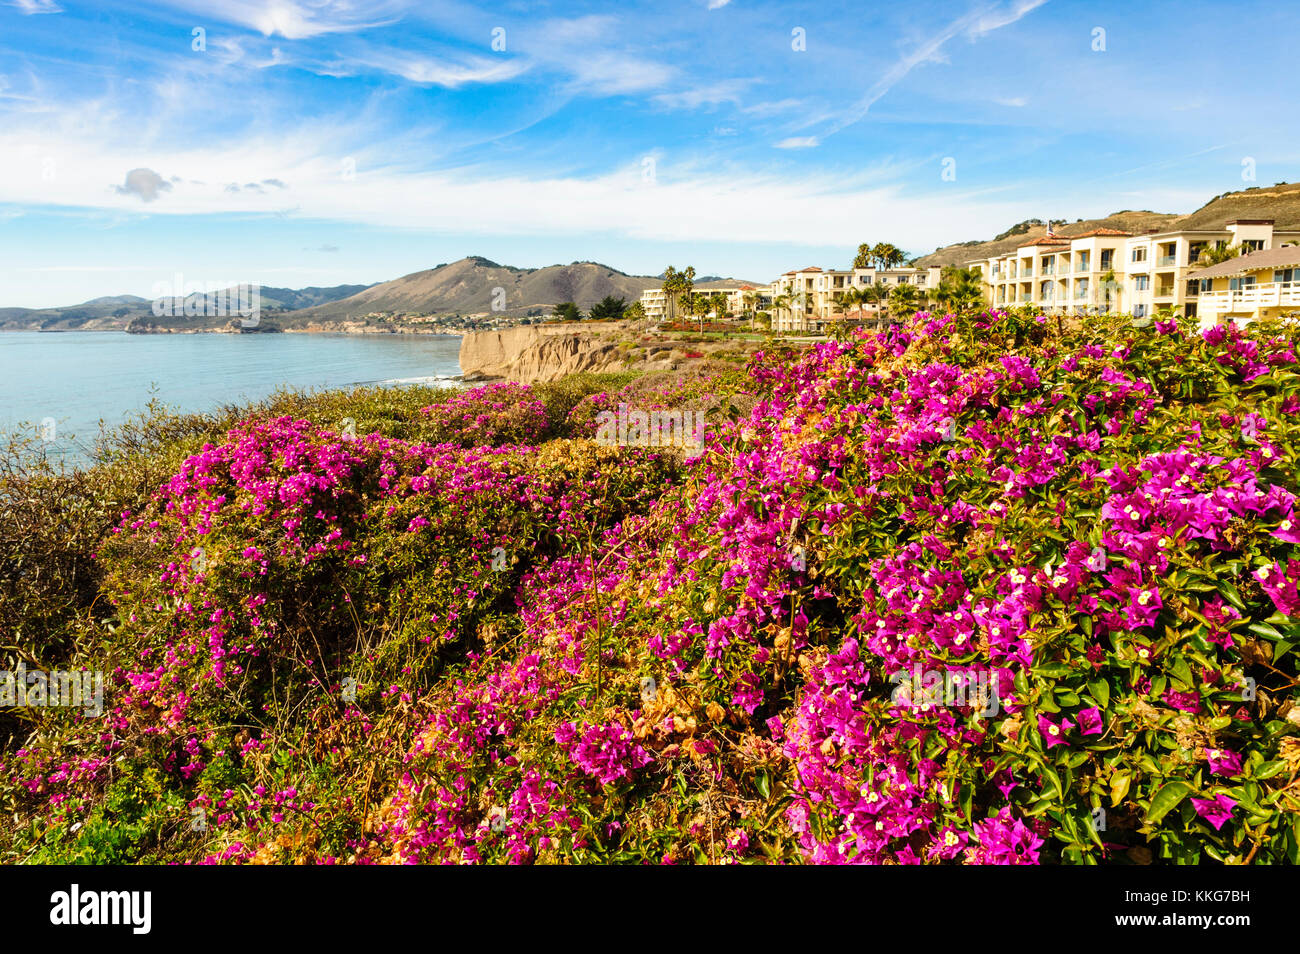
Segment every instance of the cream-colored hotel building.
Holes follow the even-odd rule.
[[[1207,327],[1227,319],[1242,321],[1300,313],[1300,230],[1276,230],[1270,219],[1237,219],[1219,229],[1132,233],[1105,227],[1067,236],[1050,234],[1034,239],[1003,255],[967,262],[964,267],[981,272],[987,302],[992,308],[1028,305],[1050,313],[1120,312],[1143,318],[1171,308]],[[865,305],[849,311],[842,298],[847,291],[880,284],[889,289],[908,283],[919,289],[919,305],[940,286],[941,267],[837,270],[811,266],[786,272],[767,286],[704,284],[696,290],[727,294],[727,314],[741,315],[754,304],[771,314],[773,332],[823,333],[832,319],[867,322],[881,318],[881,305]],[[648,317],[659,321],[668,317],[668,304],[662,287],[645,291],[640,299]],[[1242,255],[1215,266],[1197,266],[1202,251],[1219,245],[1240,246]]]
[[[1226,318],[1250,319],[1271,315],[1270,306],[1281,309],[1295,293],[1291,270],[1273,264],[1261,265],[1256,253],[1281,249],[1284,245],[1300,242],[1300,231],[1275,231],[1271,219],[1238,219],[1216,230],[1187,230],[1134,234],[1112,229],[1097,229],[1070,236],[1047,235],[1026,243],[1008,254],[967,263],[966,267],[980,270],[990,306],[1032,305],[1049,313],[1105,311],[1129,313],[1141,318],[1172,307],[1208,326]],[[1220,244],[1242,247],[1242,256],[1212,268],[1194,267],[1202,251]],[[1249,296],[1233,295],[1247,285],[1255,289]],[[1300,248],[1293,248],[1295,257],[1300,259]]]

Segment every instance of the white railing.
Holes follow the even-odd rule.
[[[1202,292],[1198,299],[1198,309],[1224,313],[1270,307],[1291,306],[1300,307],[1300,282],[1275,282],[1253,285],[1242,289],[1211,292]]]

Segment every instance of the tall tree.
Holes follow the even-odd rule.
[[[910,283],[901,283],[893,288],[889,296],[891,314],[897,317],[909,317],[916,312],[920,298],[919,289]]]
[[[859,245],[853,265],[854,269],[864,269],[872,267],[874,261],[873,252],[873,248],[870,243],[863,243]]]
[[[944,269],[940,285],[936,291],[935,298],[937,302],[954,311],[961,311],[978,307],[983,303],[984,293],[982,274],[978,269],[951,266]]]
[[[561,303],[554,306],[553,311],[553,316],[566,321],[580,321],[582,318],[582,312],[575,303],[570,301]]]
[[[1242,249],[1240,245],[1229,245],[1224,241],[1219,241],[1213,246],[1208,246],[1202,250],[1196,264],[1203,266],[1215,265],[1232,259],[1241,255]]]
[[[592,320],[612,320],[621,318],[627,306],[626,300],[620,297],[616,298],[612,295],[608,295],[591,308],[589,316]]]
[[[727,316],[727,312],[728,296],[721,292],[714,292],[709,297],[709,306],[711,310],[717,318],[723,318]]]

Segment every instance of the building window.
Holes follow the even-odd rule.
[[[1078,253],[1077,260],[1076,271],[1088,271],[1090,264],[1090,255],[1087,251]]]
[[[1300,268],[1287,268],[1274,270],[1273,277],[1273,282],[1284,283],[1288,283],[1300,281]]]
[[[1139,247],[1132,250],[1131,261],[1134,262],[1146,262],[1146,247]]]
[[[1235,291],[1244,290],[1254,286],[1256,282],[1255,276],[1244,276],[1246,277],[1232,278],[1229,279],[1229,291]]]
[[[1107,271],[1113,267],[1113,250],[1102,250],[1100,256],[1100,270]]]
[[[1134,289],[1137,291],[1146,291],[1149,287],[1149,276],[1145,275],[1139,275],[1134,277]]]
[[[1134,317],[1140,318],[1146,316],[1147,310],[1147,304],[1136,304],[1133,309]]]
[[[1244,240],[1241,242],[1242,254],[1249,254],[1249,253],[1262,250],[1263,246],[1263,240]]]

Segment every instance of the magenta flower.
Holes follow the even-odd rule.
[[[1166,704],[1174,708],[1191,713],[1199,712],[1200,705],[1200,695],[1195,692],[1177,692],[1171,689],[1165,692],[1162,699]]]
[[[1300,543],[1300,528],[1295,515],[1291,510],[1286,515],[1281,521],[1277,529],[1272,532],[1272,536],[1289,543]]]
[[[1191,800],[1195,807],[1198,815],[1213,825],[1216,831],[1221,829],[1224,823],[1231,819],[1232,809],[1238,804],[1227,795],[1219,795],[1212,799],[1204,799],[1193,797]]]
[[[1091,707],[1079,711],[1077,715],[1078,726],[1082,735],[1099,735],[1103,730],[1103,722],[1099,708]]]
[[[1058,723],[1041,714],[1038,718],[1038,725],[1040,732],[1044,739],[1046,747],[1050,748],[1060,744],[1068,744],[1064,735],[1075,726],[1069,719],[1063,719]]]
[[[967,851],[967,860],[973,864],[1021,865],[1039,863],[1039,849],[1044,841],[1019,819],[1012,819],[1010,809],[1004,807],[996,815],[976,823],[972,834],[979,844]]]
[[[1240,775],[1242,771],[1242,758],[1240,754],[1226,749],[1206,749],[1206,755],[1210,770],[1214,773],[1222,776],[1231,777]]]

